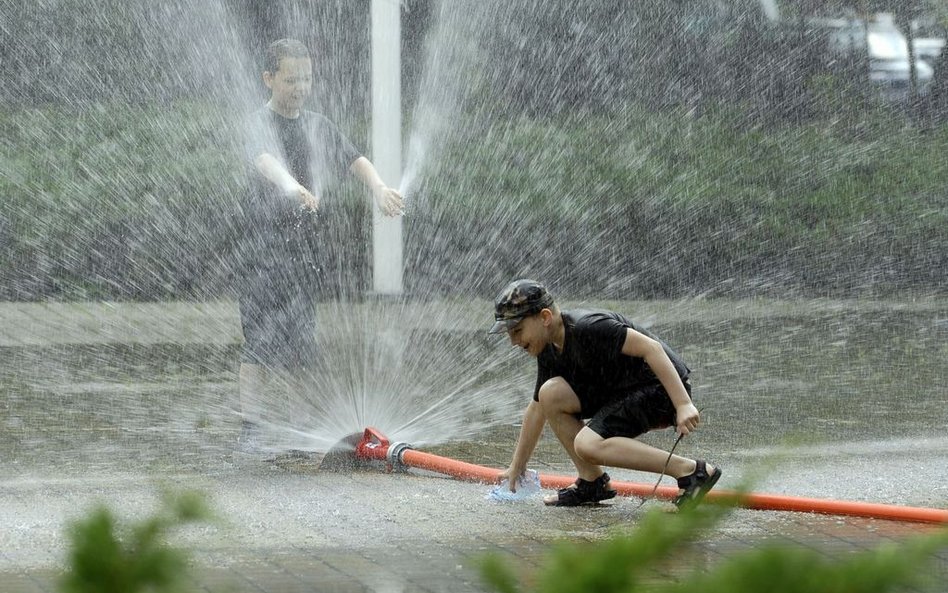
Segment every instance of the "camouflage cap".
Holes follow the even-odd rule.
[[[525,318],[553,305],[554,300],[552,296],[543,285],[536,281],[528,279],[520,279],[512,282],[499,293],[495,300],[495,322],[489,333],[493,334],[505,332],[512,328]]]

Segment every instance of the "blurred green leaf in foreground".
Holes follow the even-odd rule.
[[[936,553],[948,547],[948,529],[932,530],[897,543],[889,543],[870,550],[831,556],[811,548],[785,543],[766,543],[755,549],[736,554],[711,565],[701,559],[701,568],[690,566],[691,559],[702,558],[697,537],[718,523],[727,513],[726,509],[706,505],[672,514],[656,511],[648,513],[630,533],[621,533],[599,542],[561,542],[552,547],[539,574],[528,575],[513,569],[496,554],[487,556],[481,567],[482,578],[490,589],[503,593],[539,592],[548,593],[692,593],[696,591],[703,593],[841,593],[845,592],[878,593],[903,590],[912,586],[922,590],[937,584],[930,566]]]
[[[171,547],[166,541],[166,536],[173,528],[210,518],[210,512],[203,496],[192,491],[178,494],[165,493],[160,510],[150,517],[129,526],[122,526],[107,506],[99,506],[87,516],[72,523],[67,531],[71,546],[67,570],[62,579],[60,590],[66,593],[135,593],[140,591],[167,592],[180,591],[188,571],[188,555],[185,551]]]

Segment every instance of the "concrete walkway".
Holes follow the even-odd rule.
[[[245,460],[211,467],[206,474],[153,475],[144,481],[136,474],[92,476],[62,480],[42,476],[0,483],[0,525],[4,525],[0,548],[0,582],[5,592],[52,592],[65,558],[62,527],[98,501],[109,504],[121,517],[137,518],[155,507],[157,486],[200,489],[208,494],[219,521],[186,528],[173,536],[173,543],[192,550],[196,590],[289,592],[294,591],[460,592],[485,590],[477,569],[485,553],[497,553],[525,571],[539,570],[548,543],[564,539],[574,542],[594,541],[634,525],[646,510],[662,505],[656,502],[637,510],[638,500],[623,499],[596,508],[546,509],[537,498],[517,503],[497,503],[484,499],[489,487],[416,473],[355,472],[350,474],[322,473],[304,462],[267,463]],[[715,533],[702,538],[699,547],[683,553],[699,567],[778,538],[833,554],[865,549],[926,531],[931,527],[885,521],[741,510],[728,517]],[[935,570],[948,577],[948,553],[946,549],[936,561]]]
[[[231,358],[240,333],[233,303],[79,304],[0,304],[0,354],[13,356],[0,366],[0,394],[15,396],[0,401],[0,592],[52,592],[66,561],[65,527],[101,501],[131,521],[155,510],[160,487],[196,489],[206,493],[219,520],[175,532],[171,542],[193,552],[194,590],[220,592],[366,591],[381,592],[485,592],[478,568],[485,553],[501,554],[526,574],[540,569],[549,543],[596,541],[636,524],[655,501],[637,510],[638,500],[623,499],[595,508],[547,509],[536,499],[508,505],[484,500],[489,487],[418,472],[388,474],[380,471],[325,473],[306,461],[271,463],[232,452],[237,423],[222,407],[209,416],[194,402],[224,401],[235,388],[233,370],[219,360]],[[808,445],[790,451],[733,441],[715,422],[741,422],[710,413],[706,433],[681,445],[687,455],[708,447],[726,471],[722,486],[731,488],[778,452],[779,470],[764,474],[756,490],[786,494],[941,507],[948,501],[948,442],[942,434],[900,435]],[[769,540],[791,541],[832,556],[896,541],[933,528],[915,524],[800,514],[737,510],[694,548],[683,550],[688,565],[703,569]],[[806,315],[806,309],[831,312],[850,305],[828,302],[747,304],[651,303],[635,306],[652,321],[670,318],[715,323],[746,314],[756,319],[769,314]],[[471,443],[450,443],[437,452],[490,467],[504,467],[518,429],[509,424]],[[168,344],[217,348],[216,365],[208,371],[176,357],[152,367],[148,348]],[[541,441],[533,466],[546,473],[571,473],[549,434]],[[446,320],[454,311],[449,303],[408,313],[403,321]],[[932,564],[936,575],[948,584],[948,549]],[[854,420],[873,427],[878,408],[863,406]],[[614,478],[649,483],[652,476],[616,470]],[[913,311],[939,315],[945,304],[915,303]],[[75,345],[70,366],[47,358]],[[137,353],[114,350],[111,345],[141,345],[143,363]],[[671,445],[667,434],[650,435],[658,446]],[[125,425],[114,421],[131,411],[141,412]],[[156,400],[155,412],[140,410],[143,400]],[[464,323],[475,329],[482,325],[474,313]],[[714,368],[709,368],[703,384],[714,384]],[[86,382],[80,388],[70,384],[78,375]],[[679,578],[674,571],[656,575],[660,578]],[[879,304],[886,312],[899,305]],[[782,417],[763,419],[776,425]]]

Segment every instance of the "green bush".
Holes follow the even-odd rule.
[[[923,587],[936,584],[928,567],[936,553],[948,546],[948,530],[944,529],[874,549],[832,558],[811,548],[796,545],[767,543],[753,550],[733,555],[705,568],[694,568],[687,563],[695,556],[700,535],[720,521],[726,514],[723,509],[704,506],[669,515],[660,511],[651,512],[632,530],[595,543],[564,542],[553,547],[537,574],[526,575],[520,582],[515,571],[497,555],[487,556],[480,567],[483,580],[491,588],[502,593],[519,593],[523,591],[541,591],[545,593],[631,593],[645,591],[652,593],[681,593],[699,591],[706,593],[838,593],[842,592],[879,593],[904,590],[907,586]]]
[[[546,122],[523,118],[477,126],[449,147],[427,175],[423,190],[443,221],[460,216],[472,221],[480,236],[491,236],[490,229],[505,225],[510,236],[550,239],[538,251],[552,251],[548,261],[530,263],[561,278],[573,260],[565,250],[583,251],[576,264],[600,272],[602,277],[576,278],[569,286],[589,286],[595,292],[634,268],[637,274],[629,284],[642,296],[684,296],[712,290],[721,279],[733,279],[736,292],[747,295],[768,287],[773,294],[845,295],[926,291],[939,286],[936,270],[947,265],[948,171],[940,156],[948,147],[948,127],[920,130],[881,108],[857,118],[772,128],[745,128],[738,112],[723,110],[695,118],[675,112],[628,109],[609,116],[574,114]],[[465,247],[476,251],[477,240]]]
[[[611,298],[690,295],[725,290],[743,296],[764,293],[819,296],[935,292],[945,289],[939,272],[948,265],[948,210],[946,206],[948,126],[921,130],[881,106],[858,116],[848,112],[816,123],[762,127],[749,124],[735,108],[710,110],[698,117],[680,112],[628,107],[610,114],[574,113],[544,120],[521,117],[460,122],[428,158],[406,220],[406,283],[419,293],[438,285],[457,293],[491,293],[498,279],[469,273],[471,266],[493,269],[502,277],[528,268],[561,277],[562,286]],[[0,146],[0,190],[5,206],[0,223],[0,298],[189,298],[228,295],[231,245],[240,232],[237,202],[247,174],[239,155],[239,123],[208,104],[180,103],[172,108],[113,106],[79,112],[53,107],[0,112],[0,130],[9,141]],[[352,181],[339,194],[322,251],[340,260],[330,264],[334,277],[363,279],[369,274],[364,241],[368,236],[365,201],[351,197],[362,190]],[[492,239],[496,236],[518,236],[519,244]]]
[[[139,591],[148,591],[157,593],[178,591],[187,580],[188,554],[183,550],[172,547],[164,540],[171,530],[182,525],[208,519],[210,514],[202,495],[193,493],[165,494],[161,510],[153,516],[130,526],[121,526],[111,511],[105,505],[93,510],[86,518],[78,520],[70,526],[68,533],[71,546],[67,571],[60,582],[63,593],[135,593]]]

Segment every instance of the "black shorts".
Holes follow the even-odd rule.
[[[676,422],[676,410],[664,387],[658,383],[645,386],[607,404],[592,416],[587,423],[587,427],[604,439],[617,436],[634,438],[651,430],[674,426]],[[691,394],[691,385],[685,380],[684,385],[689,395]]]
[[[288,369],[312,367],[316,363],[318,352],[316,337],[315,298],[314,275],[302,273],[298,266],[251,269],[242,280],[239,297],[239,307],[244,340],[241,356],[241,362]]]

